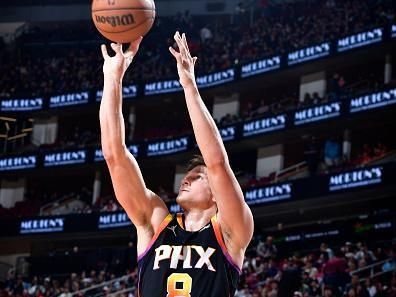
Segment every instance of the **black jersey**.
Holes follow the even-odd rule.
[[[225,297],[234,296],[240,273],[240,269],[232,260],[225,247],[220,228],[215,217],[199,231],[193,232],[185,231],[183,222],[182,214],[173,215],[169,214],[162,223],[145,252],[138,257],[139,278],[138,283],[138,297]]]

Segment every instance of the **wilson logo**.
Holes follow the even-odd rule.
[[[125,26],[130,25],[136,23],[132,14],[125,14],[127,15],[115,16],[103,16],[95,15],[95,18],[98,23],[108,24],[112,26],[112,27],[121,26]]]

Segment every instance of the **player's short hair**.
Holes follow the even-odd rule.
[[[200,155],[194,155],[193,158],[188,161],[187,166],[187,171],[191,171],[193,169],[198,166],[205,166],[206,168],[206,165],[202,156]]]

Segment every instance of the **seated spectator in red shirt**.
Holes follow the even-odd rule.
[[[373,153],[371,148],[368,144],[364,144],[363,148],[362,157],[362,163],[364,164],[369,162],[370,161],[371,161]]]
[[[373,153],[374,157],[380,157],[384,156],[387,151],[387,148],[382,142],[378,141],[373,150]]]

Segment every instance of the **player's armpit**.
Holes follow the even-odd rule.
[[[168,210],[164,202],[155,194],[151,191],[147,189],[139,167],[134,157],[125,149],[124,153],[118,155],[117,158],[113,158],[111,162],[107,162],[116,197],[119,202],[124,209],[134,225],[146,227],[149,223],[155,229],[157,224],[159,225],[164,218],[168,214]],[[153,218],[153,213],[156,216]]]
[[[244,201],[243,193],[237,180],[228,162],[225,162],[208,168],[208,176],[212,192],[215,198],[218,209],[218,221],[221,226],[223,232],[232,242],[235,247],[244,248],[248,245],[252,237],[254,225],[253,221],[253,217],[250,209]]]

